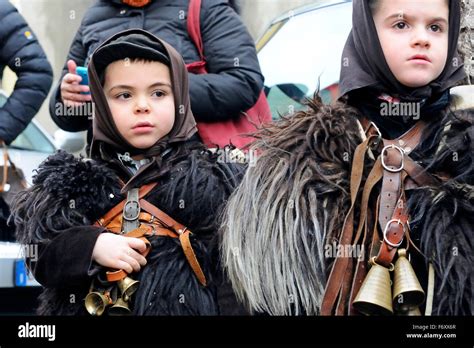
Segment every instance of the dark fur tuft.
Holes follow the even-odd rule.
[[[105,213],[112,203],[120,199],[119,180],[115,174],[105,166],[94,161],[76,157],[63,151],[58,151],[57,153],[49,157],[40,165],[34,178],[32,187],[18,194],[12,205],[12,220],[17,230],[17,241],[25,244],[49,239],[61,231],[70,227],[94,224],[95,220]]]
[[[418,150],[417,157],[429,171],[443,178],[443,183],[440,187],[416,189],[409,197],[408,204],[412,220],[411,224],[414,237],[420,242],[421,250],[426,258],[426,263],[433,262],[435,269],[435,296],[433,306],[433,315],[474,315],[474,165],[474,128],[472,110],[455,111],[448,111],[440,124],[433,125],[427,133],[425,147]]]

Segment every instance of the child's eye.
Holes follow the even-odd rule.
[[[156,97],[161,97],[166,95],[166,93],[162,91],[157,90],[159,91],[154,91],[152,95]]]
[[[126,92],[122,93],[121,93],[116,96],[117,99],[127,99],[131,98],[131,94]]]
[[[407,26],[408,25],[404,22],[399,22],[395,24],[395,27],[398,29],[405,29]]]
[[[440,26],[436,24],[432,25],[431,24],[430,29],[434,32],[442,32],[442,30],[441,26]]]

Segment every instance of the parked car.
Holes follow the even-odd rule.
[[[40,291],[39,285],[27,270],[23,258],[23,251],[21,246],[17,243],[4,241],[0,240],[0,315],[13,314],[32,314],[35,306],[36,299]],[[54,140],[39,124],[35,119],[27,127],[8,147],[8,152],[11,159],[24,173],[28,185],[31,185],[34,171],[39,165],[48,156],[56,151],[57,147]],[[0,90],[0,107],[5,103],[8,98],[4,91]],[[0,158],[0,165],[3,165],[3,154]]]
[[[274,120],[279,118],[281,114],[287,114],[302,109],[305,98],[312,97],[315,91],[319,89],[322,98],[327,103],[337,99],[341,59],[343,48],[352,26],[352,0],[319,0],[312,4],[295,9],[275,19],[256,44],[261,68],[265,79],[265,89]]]
[[[50,155],[58,149],[53,139],[40,125],[36,120],[33,120],[26,128],[8,147],[8,154],[12,162],[23,171],[28,185],[31,185],[35,169]],[[0,90],[0,107],[2,107],[8,98],[6,94],[3,90]],[[0,165],[4,165],[4,155],[0,156]],[[3,153],[3,149],[0,150]]]

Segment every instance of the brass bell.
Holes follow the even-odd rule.
[[[138,288],[140,282],[128,277],[127,277],[119,281],[118,281],[118,287],[120,291],[120,292],[124,297],[125,301],[129,301],[127,300],[135,293]]]
[[[111,304],[112,302],[108,294],[108,293],[89,292],[85,299],[85,304],[86,310],[90,313],[88,314],[94,315],[101,316],[104,312],[107,306]]]
[[[398,258],[395,264],[394,275],[393,308],[394,307],[396,311],[407,312],[412,308],[418,306],[424,302],[425,294],[411,265],[409,261],[406,257],[406,249],[398,249]]]
[[[128,304],[123,298],[118,298],[118,299],[114,305],[109,309],[109,315],[114,316],[120,316],[127,315],[131,314]]]
[[[360,312],[367,315],[389,315],[393,314],[391,290],[390,271],[394,270],[392,264],[390,269],[375,263],[375,256],[369,261],[372,265],[352,305]]]

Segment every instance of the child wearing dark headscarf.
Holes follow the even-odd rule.
[[[341,69],[340,90],[342,96],[347,96],[349,104],[354,106],[371,120],[375,121],[384,136],[395,139],[416,123],[420,119],[435,119],[449,104],[449,89],[459,83],[465,75],[461,59],[458,54],[457,49],[460,26],[460,14],[459,1],[442,0],[433,2],[420,1],[411,3],[404,1],[367,0],[354,2],[353,27],[343,52]],[[412,103],[417,113],[396,115],[381,115],[382,103]]]
[[[38,313],[58,315],[103,314],[123,314],[129,312],[139,315],[215,315],[221,313],[218,301],[220,279],[212,242],[218,216],[224,202],[239,180],[241,167],[218,160],[218,156],[207,151],[196,137],[196,124],[190,108],[187,71],[181,56],[169,45],[146,31],[135,29],[115,34],[95,51],[88,69],[92,96],[95,105],[93,142],[89,159],[78,159],[62,151],[50,157],[41,165],[31,188],[18,196],[13,213],[20,243],[39,245],[39,257],[33,260],[26,255],[28,264],[37,280],[44,286]]]
[[[227,205],[222,226],[222,254],[229,277],[238,296],[252,311],[280,315],[296,314],[349,315],[371,314],[428,315],[472,315],[474,311],[474,236],[473,93],[464,87],[449,90],[465,77],[457,49],[460,21],[460,9],[458,0],[353,0],[353,28],[343,52],[340,85],[341,101],[331,106],[322,105],[318,98],[309,102],[309,108],[266,128],[255,145],[261,153],[256,165],[248,170]]]

